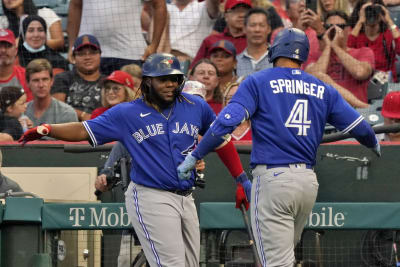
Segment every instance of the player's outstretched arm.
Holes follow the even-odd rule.
[[[381,156],[381,152],[380,145],[372,128],[365,120],[362,120],[359,124],[350,131],[350,134],[356,138],[360,143],[361,144],[369,148],[379,157]]]
[[[72,123],[56,124],[44,124],[30,129],[24,133],[22,137],[18,141],[23,145],[28,142],[40,139],[44,136],[49,136],[59,140],[70,141],[79,141],[88,140],[89,136],[85,128],[81,122],[70,122]]]
[[[207,131],[196,148],[192,153],[187,155],[184,161],[179,165],[177,169],[178,175],[180,179],[190,179],[191,175],[191,171],[193,170],[196,161],[201,159],[218,147],[227,139],[226,135],[232,132],[243,120],[247,119],[248,114],[246,110],[241,105],[234,103],[229,103],[221,112],[211,126]]]

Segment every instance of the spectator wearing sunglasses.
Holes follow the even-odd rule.
[[[388,10],[382,0],[376,0],[372,1],[368,0],[360,0],[357,4],[350,18],[350,25],[352,26],[352,30],[348,40],[348,46],[353,48],[370,47],[373,51],[375,55],[375,70],[386,72],[392,71],[393,81],[398,82],[396,70],[396,55],[400,55],[400,31],[392,19]]]
[[[131,75],[123,71],[118,70],[113,72],[104,80],[103,85],[101,92],[102,106],[94,110],[91,115],[91,119],[93,119],[100,115],[110,108],[120,103],[125,102],[129,102],[133,100],[138,96],[137,91],[135,88],[133,79]]]
[[[348,48],[346,44],[350,28],[347,23],[349,18],[344,12],[335,10],[328,12],[324,22],[326,30],[322,38],[321,45],[321,50],[319,54],[315,55],[311,55],[309,59],[311,63],[307,66],[306,71],[314,75],[323,81],[335,87],[341,94],[353,107],[362,108],[367,107],[367,87],[369,79],[373,71],[374,63],[374,55],[372,50],[367,47],[357,48]]]

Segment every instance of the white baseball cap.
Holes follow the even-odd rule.
[[[194,95],[198,95],[202,97],[205,101],[206,93],[206,89],[204,84],[200,82],[196,81],[186,81],[184,87],[182,91],[186,93]]]

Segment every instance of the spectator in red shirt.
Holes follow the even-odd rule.
[[[350,31],[348,24],[348,17],[343,11],[332,11],[327,14],[325,21],[326,32],[323,37],[323,42],[321,45],[321,52],[317,55],[310,56],[309,60],[313,63],[306,67],[306,71],[314,75],[323,81],[335,87],[344,98],[350,104],[355,107],[363,108],[368,107],[367,102],[367,86],[373,70],[374,64],[374,56],[373,52],[370,48],[364,47],[358,49],[350,48],[346,46],[348,35]]]
[[[350,18],[350,24],[353,28],[349,36],[347,46],[353,48],[370,47],[373,51],[375,55],[375,69],[381,71],[387,72],[391,71],[394,81],[398,82],[395,63],[396,59],[396,55],[400,55],[400,32],[396,25],[391,18],[389,13],[382,0],[375,0],[371,2],[370,0],[360,0],[357,4]]]
[[[225,11],[225,18],[227,25],[225,29],[222,33],[216,34],[212,34],[205,38],[202,43],[190,67],[191,68],[201,59],[207,57],[209,50],[214,43],[219,40],[227,40],[233,43],[237,51],[237,53],[241,53],[247,46],[246,37],[244,33],[244,20],[246,12],[252,7],[251,0],[227,0],[224,7]]]
[[[27,97],[27,102],[33,99],[32,94],[26,82],[25,75],[25,70],[23,67],[16,65],[17,52],[16,41],[15,37],[12,31],[5,29],[0,29],[0,87],[11,86],[19,87],[24,89]]]
[[[100,115],[110,108],[120,103],[124,102],[128,102],[134,100],[137,95],[137,91],[135,91],[134,82],[131,75],[123,71],[118,70],[113,72],[105,79],[101,92],[102,106],[94,110],[91,115],[91,119],[93,119]]]

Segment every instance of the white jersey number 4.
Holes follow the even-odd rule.
[[[311,120],[308,120],[308,100],[296,100],[296,101],[285,124],[285,126],[289,128],[290,127],[298,128],[298,132],[297,135],[303,136],[307,136],[307,129],[309,129],[311,124]]]

